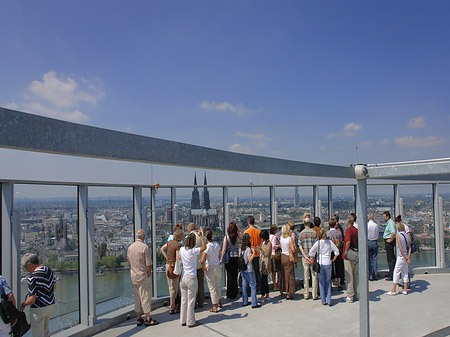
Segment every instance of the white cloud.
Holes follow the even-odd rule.
[[[247,154],[252,154],[252,152],[250,148],[246,145],[241,144],[237,143],[234,144],[233,144],[229,147],[229,151],[242,153]]]
[[[19,105],[13,102],[9,103],[6,103],[4,106],[5,108],[15,110],[19,109]]]
[[[362,129],[362,124],[358,123],[358,124],[352,122],[348,123],[344,128],[344,131],[358,131]]]
[[[226,112],[230,112],[240,117],[242,117],[250,115],[253,111],[253,110],[247,108],[241,103],[234,105],[232,103],[226,102],[207,101],[203,101],[199,103],[200,107],[205,110],[211,111]]]
[[[328,134],[326,138],[329,139],[331,139],[335,137],[335,134],[333,133],[329,133],[331,134]]]
[[[34,94],[37,98],[41,98],[49,102],[56,107],[61,108],[69,109],[75,106],[82,102],[88,103],[95,105],[104,95],[101,81],[98,79],[91,81],[84,79],[80,79],[85,88],[80,88],[78,83],[73,78],[60,76],[55,71],[51,71],[43,75],[42,81],[34,80],[28,88],[29,91]]]
[[[425,120],[425,116],[423,115],[416,117],[409,120],[407,124],[407,127],[410,129],[415,129],[424,128],[426,125]]]
[[[367,141],[362,141],[361,144],[362,147],[369,148],[373,145],[373,142],[371,141],[365,140]]]
[[[31,113],[74,122],[85,122],[89,120],[89,116],[79,110],[81,104],[95,105],[104,97],[103,82],[98,78],[91,80],[81,78],[79,82],[70,77],[66,77],[53,71],[49,71],[43,75],[41,81],[37,80],[33,81],[27,88],[27,92],[23,94],[24,101],[17,103],[13,102],[6,105],[11,109],[22,110]]]
[[[239,131],[237,131],[236,130],[235,135],[239,137],[248,138],[254,140],[262,140],[269,141],[271,140],[264,135],[265,134],[259,133],[243,133]]]
[[[379,144],[383,146],[385,146],[389,145],[389,141],[388,139],[384,139],[380,141]]]
[[[408,147],[431,147],[439,145],[444,143],[447,142],[447,139],[443,137],[436,137],[434,136],[424,137],[404,136],[402,137],[398,137],[394,138],[394,142],[399,146]]]

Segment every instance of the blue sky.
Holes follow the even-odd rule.
[[[90,125],[228,150],[297,160],[344,165],[356,162],[355,146],[358,146],[358,161],[369,163],[448,157],[450,116],[450,1],[277,1],[70,1],[3,1],[0,5],[0,106]],[[149,182],[149,166],[0,150],[3,176],[7,178],[53,179]],[[256,176],[211,171],[210,183],[278,183],[307,181],[299,178]],[[154,167],[154,178],[163,183],[191,183],[193,169]]]

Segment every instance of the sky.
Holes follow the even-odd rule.
[[[375,163],[449,157],[450,95],[450,2],[446,0],[424,1],[226,1],[6,1],[0,3],[0,106],[78,123],[231,151],[310,162],[346,165],[353,163]],[[50,155],[0,149],[2,178],[127,183],[192,184],[194,170],[203,178],[203,170]],[[327,182],[322,179],[208,171],[208,183],[213,184],[248,184]]]

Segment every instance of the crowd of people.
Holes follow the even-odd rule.
[[[270,301],[269,280],[271,275],[274,290],[290,301],[297,290],[294,270],[300,258],[303,268],[303,299],[321,300],[322,305],[332,306],[331,291],[333,278],[338,291],[343,290],[344,282],[346,287],[346,302],[353,302],[359,298],[358,271],[358,226],[354,212],[347,217],[345,231],[339,220],[339,215],[335,214],[328,222],[328,230],[321,226],[321,218],[305,213],[299,230],[292,221],[282,226],[280,231],[275,223],[267,230],[258,230],[253,216],[248,216],[248,228],[243,232],[235,222],[230,223],[221,246],[214,238],[211,229],[196,228],[193,223],[189,223],[187,237],[180,224],[176,225],[173,233],[160,250],[166,260],[166,272],[170,298],[169,314],[180,314],[181,326],[195,327],[200,324],[195,318],[195,309],[203,307],[205,295],[204,280],[206,275],[212,306],[209,311],[216,314],[222,307],[221,279],[223,264],[226,271],[226,298],[230,301],[236,301],[239,296],[239,285],[241,281],[242,305],[257,309],[266,301]],[[22,266],[28,273],[28,293],[25,301],[18,307],[21,311],[29,305],[32,336],[49,336],[49,322],[55,303],[55,278],[52,269],[41,264],[37,255],[25,254],[22,259]],[[396,287],[399,283],[403,286],[402,294],[408,294],[409,270],[414,242],[409,228],[398,215],[393,221],[387,210],[383,215],[386,225],[383,235],[389,271],[385,278],[394,285],[387,295],[397,295]],[[152,326],[160,323],[151,316],[151,279],[152,261],[149,247],[145,242],[145,233],[141,228],[137,233],[137,240],[128,248],[127,259],[129,264],[138,325]],[[373,214],[368,214],[369,281],[378,280],[377,264],[379,225],[375,222]],[[0,275],[1,295],[16,307],[16,301],[5,278]],[[0,336],[8,336],[15,322],[5,322],[2,315],[0,322]]]

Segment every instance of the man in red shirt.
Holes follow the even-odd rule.
[[[350,215],[347,219],[347,228],[345,234],[344,246],[343,250],[343,254],[345,273],[345,279],[347,286],[347,295],[346,302],[351,303],[359,297],[359,277],[358,272],[359,268],[358,255],[358,229],[354,225],[354,217]],[[346,255],[348,255],[350,250],[353,251],[350,257]],[[356,258],[357,259],[353,258],[356,251]]]
[[[255,253],[254,257],[252,261],[253,271],[255,275],[257,294],[261,294],[261,286],[260,261],[259,255],[261,244],[260,230],[254,227],[255,220],[253,216],[248,216],[248,222],[249,228],[243,234],[247,233],[250,235],[251,247],[255,249]]]

